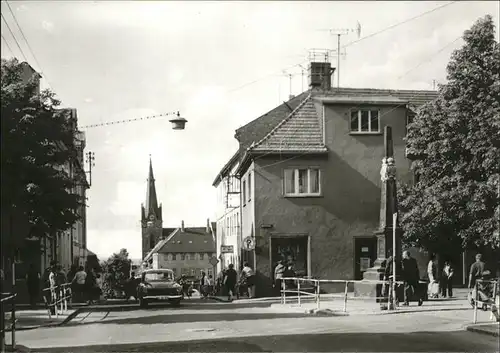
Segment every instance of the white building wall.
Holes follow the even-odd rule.
[[[239,242],[241,230],[240,222],[240,215],[241,211],[240,204],[240,194],[228,194],[228,184],[232,175],[234,175],[238,165],[237,163],[228,174],[230,174],[223,178],[217,187],[217,211],[216,215],[217,219],[217,230],[216,234],[217,238],[217,257],[219,260],[217,267],[217,272],[227,267],[231,262],[238,271],[240,266],[240,249]],[[232,191],[239,191],[239,180],[232,176]],[[229,246],[233,245],[233,253],[221,253],[221,245]]]

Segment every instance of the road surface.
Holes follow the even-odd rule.
[[[383,315],[318,317],[297,313],[277,312],[263,304],[257,306],[228,304],[186,303],[180,308],[164,307],[152,307],[146,310],[82,313],[66,326],[17,332],[17,342],[38,352],[229,352],[309,352],[313,351],[322,352],[467,352],[498,352],[498,338],[464,331],[462,326],[472,318],[470,310]]]

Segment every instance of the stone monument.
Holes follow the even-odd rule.
[[[401,229],[398,221],[393,225],[393,214],[397,212],[397,195],[396,172],[392,134],[392,130],[390,126],[386,126],[384,130],[384,155],[380,172],[381,178],[381,188],[380,221],[378,229],[375,230],[374,235],[376,239],[377,249],[377,258],[374,263],[373,267],[369,268],[363,275],[363,279],[367,283],[359,282],[354,285],[354,296],[365,296],[378,298],[383,297],[382,284],[371,283],[367,281],[381,280],[383,279],[387,260],[392,253],[393,245],[393,229],[396,228],[396,260],[401,262],[401,252],[402,248],[401,241]],[[377,299],[376,301],[382,303],[386,300]]]

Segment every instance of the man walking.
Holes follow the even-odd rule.
[[[410,252],[407,250],[403,252],[402,269],[402,278],[404,282],[404,301],[403,305],[408,306],[411,299],[417,293],[420,276],[418,265],[416,259],[412,258]],[[418,299],[419,306],[422,305],[422,298]]]
[[[231,301],[233,296],[235,295],[235,288],[237,280],[237,273],[234,269],[234,265],[232,264],[231,263],[225,273],[224,285],[226,290],[228,294],[228,301]]]

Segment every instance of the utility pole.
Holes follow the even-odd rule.
[[[92,184],[92,167],[95,166],[95,152],[90,151],[86,153],[86,162],[88,163],[89,169],[89,170],[85,172],[89,174],[89,186],[93,185]]]

